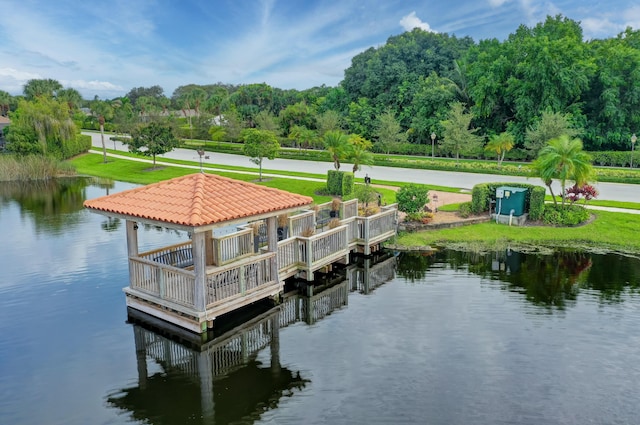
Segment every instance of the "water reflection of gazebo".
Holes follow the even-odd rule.
[[[139,324],[133,325],[138,375],[138,385],[118,391],[107,398],[108,403],[131,414],[134,419],[155,424],[191,423],[194,418],[202,418],[203,423],[220,424],[233,423],[247,417],[255,418],[266,410],[277,407],[280,398],[303,388],[308,381],[295,372],[281,366],[279,355],[279,309],[275,308],[253,319],[212,341],[198,345],[181,343],[169,334],[163,335]],[[270,354],[270,365],[263,365],[257,358],[257,354],[268,347]],[[149,376],[149,371],[155,369],[148,364],[149,359],[162,369]]]

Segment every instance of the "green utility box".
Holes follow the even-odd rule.
[[[497,188],[496,189],[496,213],[500,215],[510,215],[513,209],[513,216],[522,216],[525,212],[526,197],[528,189],[517,187],[502,186]]]

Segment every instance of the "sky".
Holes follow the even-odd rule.
[[[628,27],[640,30],[640,4],[635,0],[556,0],[546,1],[522,0],[205,0],[0,0],[0,89],[15,95],[22,94],[23,85],[30,79],[50,78],[79,91],[85,99],[110,99],[124,95],[133,88],[160,85],[169,98],[178,86],[190,84],[240,84],[265,83],[276,88],[301,90],[323,85],[338,86],[353,57],[369,48],[383,46],[388,38],[416,28],[462,37],[469,36],[476,41],[492,38],[504,40],[522,24],[532,26],[558,14],[580,22],[586,39],[614,37]]]

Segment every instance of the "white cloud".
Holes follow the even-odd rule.
[[[488,0],[490,6],[494,8],[499,7],[511,0]]]
[[[624,14],[625,22],[623,26],[622,30],[626,29],[626,27],[630,27],[636,30],[640,30],[640,6],[635,6],[626,10]]]
[[[430,32],[437,32],[432,29],[428,23],[424,22],[416,16],[416,12],[412,10],[412,12],[402,18],[399,23],[406,31],[410,31],[416,28],[422,29],[422,30]]]
[[[61,80],[60,83],[65,87],[71,87],[82,92],[83,91],[91,90],[92,91],[114,92],[118,92],[126,90],[122,86],[116,85],[110,82],[104,81],[100,81],[70,80]]]
[[[40,74],[24,71],[22,71],[12,68],[5,67],[0,69],[0,89],[14,95],[22,94],[25,83],[31,79],[39,79],[43,78]]]

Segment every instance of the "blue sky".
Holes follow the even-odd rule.
[[[504,39],[521,24],[531,26],[544,20],[546,16],[560,14],[581,22],[585,38],[603,38],[615,36],[627,27],[640,29],[640,4],[635,0],[558,0],[546,1],[524,0],[387,0],[91,0],[0,0],[0,88],[14,95],[21,94],[24,83],[32,78],[52,78],[78,90],[88,99],[97,96],[107,99],[123,95],[134,87],[160,85],[168,97],[179,85],[223,82],[231,84],[265,83],[283,89],[305,89],[320,85],[335,86],[341,81],[352,57],[368,48],[383,45],[389,37],[417,27],[427,30],[471,37],[477,41],[488,38]]]

